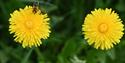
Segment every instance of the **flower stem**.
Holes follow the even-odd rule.
[[[27,63],[28,60],[34,48],[31,48],[24,58],[21,63]]]

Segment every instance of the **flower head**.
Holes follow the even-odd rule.
[[[93,46],[97,49],[99,48],[103,50],[106,49],[106,50],[112,48],[113,46],[113,44],[115,44],[119,43],[122,36],[123,36],[123,32],[124,28],[123,30],[123,25],[121,20],[118,15],[118,14],[113,11],[111,10],[113,9],[108,9],[106,8],[105,10],[101,9],[95,9],[95,11],[92,11],[91,14],[88,14],[85,19],[83,26],[82,24],[82,29],[84,36],[85,34],[85,40],[86,38],[89,45],[95,45]]]
[[[10,25],[9,26],[9,30],[11,34],[14,33],[15,41],[21,43],[24,48],[27,47],[37,46],[35,47],[40,46],[41,43],[42,45],[41,39],[47,39],[49,36],[50,31],[50,27],[48,22],[49,18],[48,18],[47,14],[42,14],[40,10],[38,8],[37,12],[34,13],[33,10],[34,12],[34,8],[31,6],[27,6],[23,9],[15,10],[11,15],[10,13],[11,17],[9,20]]]

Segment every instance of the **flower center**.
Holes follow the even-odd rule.
[[[108,31],[108,25],[104,23],[100,24],[98,28],[99,32],[104,33]]]
[[[25,24],[28,29],[31,29],[33,27],[33,23],[30,21],[26,21],[26,23]]]

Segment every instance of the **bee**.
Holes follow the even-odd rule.
[[[33,13],[37,13],[37,11],[39,11],[38,7],[39,3],[35,2],[34,1],[33,8]],[[41,14],[45,14],[46,13],[45,10],[42,9],[40,10]]]
[[[33,8],[33,13],[37,13],[38,9],[37,5],[38,6],[39,5],[35,2],[34,1]]]

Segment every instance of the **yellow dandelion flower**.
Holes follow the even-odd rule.
[[[118,14],[113,11],[111,10],[113,9],[108,9],[106,8],[105,10],[101,9],[95,9],[95,11],[92,11],[91,14],[88,14],[85,19],[83,26],[82,24],[82,29],[84,36],[85,34],[85,40],[86,38],[89,45],[93,45],[96,49],[100,49],[99,48],[103,50],[105,49],[108,50],[106,49],[110,49],[114,46],[112,45],[115,44],[119,43],[122,36],[123,36],[123,32],[124,28],[123,30],[123,25],[121,20],[118,15]]]
[[[9,20],[9,24],[10,22],[9,28],[10,34],[14,33],[15,41],[21,43],[24,48],[26,47],[30,47],[35,46],[35,47],[40,46],[41,43],[42,45],[41,39],[47,39],[49,36],[50,31],[50,27],[48,22],[49,18],[48,18],[47,14],[42,14],[40,10],[39,9],[35,12],[33,12],[34,10],[35,9],[31,6],[27,6],[23,9],[15,10],[11,15],[10,13],[11,17]]]

